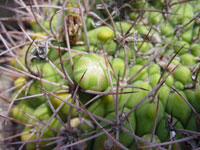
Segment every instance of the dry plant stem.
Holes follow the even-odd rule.
[[[64,74],[64,79],[68,82],[71,87],[74,87],[74,84],[72,80],[66,70],[63,62],[61,54],[61,50],[59,48],[59,54],[60,62],[62,69],[62,70]]]
[[[4,96],[3,95],[12,91],[13,91],[19,87],[23,85],[23,83],[21,83],[8,89],[0,93],[0,96]]]
[[[119,131],[120,133],[119,128],[120,121],[119,118],[119,98],[118,100],[119,96],[118,97],[119,93],[119,76],[118,74],[117,85],[116,94],[115,98],[113,94],[114,99],[115,111],[115,117],[117,125],[116,130],[116,140],[119,141]]]
[[[87,0],[83,0],[83,3],[84,9],[86,13],[86,15],[89,9],[89,1]]]
[[[32,124],[33,128],[34,126],[38,127],[38,124],[37,123],[38,123],[43,126],[46,126],[47,124],[42,121],[39,120],[31,115],[27,113],[26,114],[27,116],[33,120],[36,121],[36,124],[34,123]],[[52,127],[48,125],[48,128],[49,128],[54,131],[58,133],[63,133],[61,131]]]
[[[50,142],[44,145],[40,146],[40,148],[42,148],[45,147],[43,148],[50,146],[54,144],[56,144],[61,141],[64,141],[66,139],[63,137],[59,138],[61,137],[56,137],[56,139],[54,140],[51,141],[53,142]],[[54,149],[55,149],[55,148],[54,147]]]
[[[109,63],[108,65],[108,60],[106,56],[104,48],[103,49],[103,54],[105,62],[105,63],[107,70],[108,77],[111,89],[111,92],[114,93],[114,86],[113,85],[111,76],[109,66],[108,67]],[[118,95],[116,92],[116,95],[114,95],[113,96],[115,108],[115,117],[117,125],[119,125],[119,120],[118,105],[118,99],[116,98],[118,98],[117,94]],[[117,92],[118,92],[118,86],[117,88]],[[119,134],[117,131],[117,136]],[[119,83],[118,84],[119,86]]]
[[[48,48],[52,48],[56,50],[60,50],[58,49],[68,52],[69,50],[68,48],[67,48],[56,46],[51,45],[49,46],[48,47]],[[77,50],[71,49],[70,50],[72,52],[76,52],[77,54],[76,55],[80,54],[87,54],[87,52],[78,52]],[[71,57],[76,56],[74,55],[70,55],[72,56],[68,58],[73,58]],[[41,47],[45,47],[43,46],[38,46]]]
[[[9,120],[18,124],[30,126],[32,126],[32,124],[27,124],[26,122],[22,122],[12,118],[13,117],[10,117],[6,115],[0,114],[0,118],[4,118],[5,120],[1,120],[0,124],[3,124],[6,119],[7,120]]]
[[[154,144],[146,146],[143,146],[138,149],[147,149],[155,147],[164,146],[170,145],[183,142],[191,140],[195,138],[198,138],[196,137],[198,136],[195,135],[191,136],[177,140],[172,141],[168,142],[158,143],[160,144]]]
[[[81,19],[83,25],[85,40],[86,40],[86,44],[88,52],[89,54],[90,52],[90,45],[88,37],[86,24],[84,20],[83,12],[82,7],[80,3],[80,0],[77,0],[77,1],[79,8]]]
[[[96,138],[102,135],[104,135],[104,132],[100,132],[100,133],[94,135],[83,139],[83,140],[78,141],[71,144],[69,144],[65,146],[60,147],[59,149],[62,150],[62,149],[74,146],[88,141]],[[110,132],[111,130],[112,129],[108,129],[107,132]],[[56,149],[56,148],[55,147],[55,149]]]
[[[52,141],[62,139],[58,137],[50,137],[52,138],[48,138],[37,140],[39,139],[34,140],[30,140],[25,143],[34,143],[44,141],[50,141],[51,140]],[[24,143],[20,141],[18,142],[7,143],[6,145],[17,145],[22,144]],[[23,132],[25,134],[26,134],[27,130],[25,133]]]
[[[50,18],[49,24],[50,30],[54,38],[57,39],[56,33],[55,32],[52,26],[52,22],[56,14],[59,14],[56,12],[54,12],[52,16]]]
[[[49,106],[53,113],[46,125],[43,130],[40,136],[40,138],[41,138],[47,128],[52,120],[54,120],[52,119],[56,116],[57,119],[59,120],[63,127],[65,127],[66,130],[67,128],[65,125],[65,124],[57,113],[59,112],[62,107],[65,103],[63,101],[62,104],[59,105],[57,109],[56,107],[56,111],[54,108],[46,92],[44,92],[45,96],[46,99],[49,105]],[[41,82],[43,90],[44,89],[44,85],[42,81]],[[69,95],[66,99],[66,102],[70,97]]]
[[[36,80],[40,80],[40,79],[40,78],[31,74],[20,70],[11,66],[8,66],[8,67],[13,69],[17,71],[30,78],[32,78]],[[66,90],[70,88],[69,87],[65,85],[53,82],[49,81],[50,80],[41,79],[42,81],[49,84],[59,87],[66,89]],[[4,68],[4,69],[4,70],[8,70],[9,71],[8,69]],[[3,68],[3,67],[0,66],[0,68]]]
[[[138,139],[136,137],[135,133],[131,124],[131,123],[127,117],[126,118],[126,119],[130,128],[131,132],[132,135],[130,136],[135,135],[133,137],[136,143],[137,149],[139,146]],[[122,130],[124,133],[123,129]],[[125,115],[126,115],[126,114],[125,113]]]
[[[103,91],[105,92],[100,92],[88,90],[80,90],[82,91],[89,94],[98,95],[102,95],[100,96],[107,95],[116,95],[116,93],[115,92]],[[146,90],[146,89],[139,87],[133,86],[129,85],[131,86],[127,86],[125,87],[132,88],[136,88],[144,90]],[[133,93],[135,92],[120,92],[117,94],[128,94]],[[116,90],[115,86],[114,89],[115,90]]]
[[[13,17],[2,17],[1,16],[0,21],[30,21],[30,17],[19,17],[21,18]]]
[[[27,12],[20,10],[16,8],[8,7],[5,5],[0,5],[0,8],[3,9],[4,9],[14,12],[18,14],[25,15],[26,17],[27,13]]]
[[[37,12],[41,12],[41,11],[36,0],[33,0],[34,6],[36,7],[37,11]]]
[[[170,8],[174,6],[175,5],[184,3],[194,1],[196,0],[183,0],[181,1],[175,2],[169,5]]]
[[[48,100],[48,103],[50,107],[53,112],[53,113],[46,125],[41,134],[40,137],[42,137],[42,136],[49,125],[51,121],[52,121],[55,116],[56,116],[56,117],[65,129],[67,129],[66,125],[65,124],[57,113],[59,112],[62,107],[65,103],[63,101],[56,109],[56,111],[54,108],[50,100],[47,95],[45,95],[47,100]]]
[[[80,85],[80,83],[82,80],[86,72],[85,71],[79,82],[74,91],[72,95],[73,95],[72,98],[71,102],[74,103],[74,101],[76,98],[77,93]],[[71,130],[71,115],[73,106],[72,108],[70,105],[68,114],[67,119],[67,123],[70,130]]]
[[[102,19],[100,18],[102,17],[100,17],[95,13],[91,11],[89,11],[88,14],[88,16],[91,16],[102,22],[102,23],[112,29],[112,26],[107,23]]]
[[[156,130],[158,118],[158,116],[159,104],[160,100],[158,98],[156,105],[156,111],[154,123],[152,132],[150,141],[152,144]],[[161,86],[160,85],[160,87],[161,87]]]
[[[144,8],[147,2],[148,1],[145,1],[141,9],[140,8],[140,12],[136,18],[136,20],[134,21],[135,22],[131,24],[131,26],[125,34],[127,38],[127,36],[128,36],[130,32],[133,28],[139,19],[140,18],[144,15]]]
[[[46,61],[53,67],[51,68],[54,68],[59,75],[63,78],[65,78],[65,76],[63,72],[59,70],[53,62],[47,58],[46,57]]]
[[[145,36],[144,39],[147,39],[148,38],[150,33],[152,29],[152,27],[151,27],[148,32]],[[143,45],[145,41],[146,40],[143,40],[138,49],[137,52],[138,53]]]
[[[22,141],[22,144],[19,148],[19,150],[23,150],[22,149],[26,144],[28,140],[29,142],[29,139],[35,134],[35,130],[34,133],[33,131],[23,143]]]
[[[195,90],[198,82],[198,78],[200,71],[200,66],[199,64],[197,72],[195,76],[195,78],[193,83],[193,87]]]
[[[0,55],[1,56],[9,52],[19,48],[23,46],[28,45],[32,43],[32,41],[28,42],[26,42],[22,44],[17,45],[13,47],[1,52]],[[37,42],[40,40],[35,40]],[[30,33],[30,35],[31,35],[31,34]]]
[[[9,77],[25,77],[25,75],[17,72],[15,72],[12,70],[5,68],[5,67],[9,67],[8,65],[4,65],[6,66],[4,67],[2,66],[0,66],[1,73],[0,71],[1,74],[7,74],[11,76]],[[12,79],[9,80],[14,81]],[[4,71],[6,72],[3,72]],[[0,93],[0,95],[1,95],[1,94]]]
[[[114,32],[114,37],[116,37],[116,29],[114,21],[110,13],[103,0],[100,0],[105,10],[108,15],[110,21],[112,25],[112,28]]]
[[[31,15],[32,18],[33,16],[29,7],[25,4],[23,0],[15,0],[15,3],[20,5],[21,6],[25,9],[27,10],[25,11],[27,11],[29,15]]]
[[[47,33],[48,36],[52,37],[51,33],[41,24],[36,15],[34,12],[32,5],[32,0],[29,0],[30,4],[30,6],[32,14],[33,15],[35,20],[38,25],[43,31]]]
[[[16,45],[16,43],[14,42],[14,40],[11,38],[11,36],[7,33],[7,31],[5,27],[2,22],[0,22],[0,25],[2,29],[6,34],[5,35],[7,36],[8,40],[9,40],[8,43],[12,44],[10,45],[12,47]],[[9,41],[11,41],[9,42]]]
[[[96,100],[98,100],[98,98],[99,98],[103,95],[97,95],[91,99],[84,104],[83,105],[80,109],[82,109],[84,107],[88,106],[88,105]]]
[[[74,65],[73,60],[71,56],[71,51],[69,38],[68,33],[68,28],[66,22],[65,12],[64,9],[68,2],[68,0],[66,0],[63,5],[62,7],[62,11],[64,18],[64,27],[65,41],[67,45],[69,55],[70,59],[70,63],[72,71],[74,74],[73,69],[73,63]]]
[[[124,46],[124,54],[125,58],[124,56],[125,60],[124,58],[125,64],[125,65],[122,78],[122,82],[124,82],[127,70],[128,66],[128,61],[127,52],[127,48],[128,47]]]
[[[33,39],[32,43],[31,43],[26,51],[25,56],[25,64],[26,68],[30,74],[35,75],[33,76],[38,76],[38,74],[37,74],[31,70],[29,66],[28,65],[28,57],[29,51],[31,47],[34,42],[35,39]]]
[[[115,78],[116,79],[117,79],[117,75],[110,61],[108,62],[112,70],[113,74]]]
[[[5,137],[7,138],[0,139],[0,142],[2,142],[2,143],[6,141],[9,140],[14,139],[21,136],[21,135],[29,133],[29,131],[25,131],[25,132],[13,135],[14,136]],[[1,144],[1,143],[0,143],[0,144]]]
[[[26,87],[28,83],[24,84],[26,85],[21,84],[24,85],[18,90],[16,95],[14,97],[9,105],[7,115],[9,116],[11,109],[15,101],[15,100],[19,95]]]
[[[150,142],[145,140],[142,138],[129,131],[129,130],[123,127],[122,126],[122,131],[128,134],[133,137],[134,137],[134,139],[142,142],[149,145],[153,145],[154,144]],[[166,150],[166,149],[159,146],[158,145],[158,149],[162,150]],[[138,148],[139,150],[139,147]]]
[[[27,71],[27,70],[19,60],[12,51],[9,51],[9,52],[14,59],[15,57],[15,59],[20,66],[21,67],[26,71]],[[6,41],[5,40],[0,33],[0,38],[2,41],[7,50],[9,49],[9,48]]]
[[[181,129],[175,129],[177,133],[178,132],[181,133],[190,134],[198,136],[200,136],[200,132],[193,131],[189,130]]]
[[[14,101],[27,100],[32,98],[36,98],[39,97],[44,96],[44,93],[40,93],[42,94],[37,94],[28,96],[20,97],[21,98],[16,98],[16,100]]]

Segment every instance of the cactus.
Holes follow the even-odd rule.
[[[199,139],[200,111],[199,58],[200,54],[199,27],[199,1],[179,1],[175,0],[167,1],[161,0],[155,1],[151,0],[123,1],[93,0],[85,1],[75,0],[63,1],[31,1],[27,3],[22,0],[17,3],[19,8],[8,9],[18,13],[11,19],[18,20],[19,32],[4,23],[1,23],[1,33],[6,35],[0,38],[7,51],[0,51],[4,63],[0,68],[0,72],[10,76],[13,86],[5,91],[1,92],[0,97],[10,104],[6,115],[0,114],[6,121],[10,120],[17,127],[12,135],[2,140],[4,145],[16,145],[20,149],[30,150],[35,149],[47,150],[54,149],[74,149],[81,150],[104,149],[108,150],[115,149],[198,149],[200,145]],[[10,92],[10,97],[3,95]]]

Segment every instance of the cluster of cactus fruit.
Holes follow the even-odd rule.
[[[200,147],[200,87],[199,83],[200,77],[200,68],[199,64],[200,52],[200,1],[156,0],[111,1],[105,0],[73,1],[53,1],[49,4],[22,3],[24,8],[28,10],[35,19],[29,21],[31,31],[25,30],[23,25],[19,25],[26,39],[25,43],[18,47],[10,64],[10,68],[17,74],[14,83],[14,91],[11,98],[7,117],[22,127],[19,132],[20,140],[11,144],[18,144],[20,149],[24,148],[28,150],[42,149],[74,149],[79,150],[86,149],[90,150],[133,149],[194,149]],[[0,68],[9,71],[6,67]]]

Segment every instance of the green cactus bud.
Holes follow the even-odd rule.
[[[187,67],[183,66],[178,66],[173,75],[176,80],[182,82],[184,84],[190,83],[192,79],[191,78],[191,73],[189,69]]]
[[[157,135],[154,135],[152,143],[154,144],[158,144],[161,143],[160,140]],[[147,141],[150,141],[152,136],[151,134],[146,134],[141,137],[142,138]],[[142,148],[142,146],[146,146],[148,144],[142,143],[144,142],[139,141],[139,144]],[[154,147],[154,148],[151,149],[153,150],[159,150],[159,149]],[[144,150],[144,149],[143,148],[143,150]]]
[[[131,25],[130,23],[124,22],[117,22],[115,23],[117,30],[117,31],[121,33],[123,30],[123,33],[125,33],[130,29]],[[131,30],[132,34],[134,32],[134,28],[132,28]]]
[[[29,143],[26,143],[26,149],[29,150],[35,150],[36,148],[36,142],[32,142],[30,141],[38,139],[37,136],[41,134],[44,129],[44,125],[43,127],[39,124],[35,124],[35,126],[34,127],[30,127],[26,126],[22,133],[24,132],[25,133],[21,135],[21,141],[25,142],[26,141]],[[44,139],[44,138],[48,138],[56,136],[57,133],[51,129],[50,128],[46,128],[46,131],[45,129],[44,133],[41,138]],[[56,129],[60,129],[61,127],[61,125],[59,121],[55,118],[52,118],[54,119],[50,122],[49,126]],[[43,146],[53,141],[48,140],[50,141],[46,140],[48,141],[42,141],[38,142],[39,144],[39,146]],[[40,149],[44,150],[53,149],[53,147],[56,145],[54,144],[55,145],[46,146]]]
[[[200,44],[196,43],[195,43],[191,45],[191,53],[195,56],[200,57],[200,50],[199,52],[200,48]]]
[[[108,87],[109,81],[108,83],[108,78],[107,71],[104,58],[102,56],[95,54],[87,54],[83,56],[74,64],[74,74],[75,72],[74,78],[77,83],[78,83],[81,79],[80,86],[80,87],[84,89],[99,91],[103,91]],[[83,74],[85,73],[85,74],[83,78],[82,78]]]
[[[134,50],[128,47],[127,49],[126,47],[126,53],[128,62],[133,56],[134,56],[135,52]],[[119,55],[118,56],[119,58],[124,59],[125,59],[125,55],[123,47],[120,51]]]
[[[192,35],[193,37],[192,33],[193,34],[192,30],[187,30],[189,31],[182,32],[180,36],[181,36],[182,40],[183,40],[190,43],[192,40]]]
[[[179,55],[182,54],[187,53],[189,50],[190,46],[188,42],[184,41],[179,41],[174,45],[178,45],[173,47],[175,48],[174,49],[176,53],[182,46],[184,46],[179,53]],[[177,46],[178,46],[178,47],[177,48]]]
[[[162,119],[158,124],[156,130],[156,135],[158,136],[161,141],[162,142],[166,142],[170,140],[170,135],[169,131],[170,132],[168,128],[168,126],[169,126],[171,125],[168,123],[174,124],[172,123],[176,123],[175,126],[176,129],[184,129],[184,128],[180,121],[179,121],[175,118],[173,116],[172,121],[174,122],[167,122],[171,120],[169,120],[168,121],[166,117]],[[177,132],[175,136],[175,139],[179,139],[182,138],[182,137],[181,133],[179,133]],[[171,132],[173,132],[172,130]]]
[[[149,65],[149,67],[147,69],[149,75],[151,75],[155,73],[160,73],[161,68],[160,67],[158,64],[152,63],[154,64]]]
[[[148,19],[149,24],[156,25],[158,25],[160,22],[161,24],[161,22],[163,19],[163,17],[161,13],[159,12],[149,12]]]
[[[164,42],[165,44],[169,42],[170,41],[171,41],[168,46],[167,45],[167,49],[172,50],[170,49],[174,49],[174,46],[172,45],[176,45],[176,44],[178,40],[176,37],[174,38],[173,37],[169,36],[170,37],[166,37],[164,40]],[[171,40],[173,38],[172,42]]]
[[[184,84],[179,81],[175,81],[174,84],[173,84],[176,89],[180,90],[184,90]]]
[[[173,115],[175,117],[180,120],[183,125],[185,125],[186,124],[189,117],[191,113],[191,110],[187,103],[176,93],[170,93],[170,95],[168,97],[166,108],[166,109],[168,113]],[[178,92],[183,96],[186,97],[184,93],[182,91]]]
[[[133,83],[133,85],[144,89],[135,89],[137,88],[133,89],[133,92],[135,93],[132,93],[130,98],[128,100],[126,106],[127,107],[131,109],[132,108],[145,97],[152,88],[151,87],[149,84],[149,83],[146,82],[141,80],[137,80],[137,81]]]
[[[169,75],[165,81],[165,84],[170,87],[173,85],[174,81],[174,77],[171,75]],[[163,78],[165,78],[169,73],[167,71],[165,74],[164,72]]]
[[[181,55],[181,63],[184,65],[188,66],[195,65],[195,63],[196,63],[193,55],[188,53]]]
[[[198,112],[200,112],[200,98],[199,100],[200,96],[200,85],[199,87],[198,85],[196,89],[188,89],[184,91],[185,94],[188,100],[196,110]]]
[[[129,15],[130,20],[135,20],[139,14],[136,12],[130,12]]]
[[[23,86],[26,82],[26,78],[24,77],[20,77],[18,78],[14,81],[14,85],[17,86],[20,84],[24,84],[20,86],[19,85],[18,89],[22,88]]]
[[[145,102],[147,103],[142,103],[136,110],[136,126],[137,126],[136,130],[136,134],[140,136],[144,136],[143,135],[152,133],[153,128],[155,120],[156,111],[157,107],[157,102],[149,103],[151,102]],[[159,122],[162,118],[164,115],[164,108],[162,103],[159,103],[158,110],[157,122]]]
[[[106,111],[106,115],[107,114],[114,111],[115,109],[114,99],[113,95],[104,95],[102,98],[104,102],[104,106]],[[125,106],[130,97],[131,97],[132,93],[126,93],[124,94],[119,94],[118,97],[118,108],[121,109]],[[131,88],[125,88],[122,90],[118,92],[130,92],[134,90]]]
[[[26,102],[21,101],[20,103],[13,107],[11,111],[11,115],[14,119],[24,122],[28,122],[29,118],[29,116],[25,114],[33,115],[32,114],[34,111],[34,109]],[[23,111],[20,111],[21,110]]]
[[[146,36],[149,31],[149,29],[144,25],[137,25],[137,23],[134,27],[139,33],[140,34],[144,37]]]
[[[192,18],[194,14],[192,6],[188,3],[183,3],[185,4],[178,5],[174,5],[172,8],[172,12],[176,14],[177,15],[170,15],[170,19],[169,17],[170,20],[169,20],[171,24],[182,24],[187,23],[191,18],[192,20]]]
[[[62,107],[59,112],[59,114],[64,121],[68,120],[67,119],[67,117],[70,107],[70,105],[65,103]],[[57,96],[64,100],[66,100],[66,99],[68,100],[66,101],[71,103],[72,102],[71,95],[68,93],[60,93],[55,95],[57,95]],[[53,104],[55,108],[59,107],[59,105],[60,105],[64,102],[59,99],[55,97],[51,99],[52,103]],[[77,113],[75,109],[73,107],[72,109],[71,116],[73,117],[77,116]]]
[[[100,42],[104,42],[110,40],[112,40],[114,38],[114,34],[113,30],[106,26],[103,26],[99,27],[95,29],[88,31],[88,37],[90,44],[95,45],[99,44]],[[83,36],[82,39],[84,38]]]
[[[164,107],[165,107],[167,102],[168,96],[170,93],[170,88],[166,85],[162,85],[164,86],[161,86],[158,92],[158,96]]]
[[[119,58],[114,58],[111,63],[114,70],[117,75],[121,75],[119,76],[122,77],[124,72],[125,64],[124,60]]]
[[[153,45],[151,43],[145,42],[137,42],[137,46],[139,51],[140,52],[144,53],[147,52],[153,48]]]
[[[195,114],[192,114],[189,119],[187,123],[186,128],[187,130],[199,132],[200,130],[199,126],[197,122],[198,122],[195,116]],[[198,115],[199,115],[199,114],[198,113]]]
[[[136,60],[136,64],[141,65],[145,65],[149,60],[145,58],[139,57],[137,57]]]
[[[156,74],[152,74],[149,78],[149,81],[152,88],[153,88],[157,85],[159,80],[161,76],[159,73],[154,73]]]
[[[103,99],[97,99],[89,105],[87,109],[88,111],[89,112],[94,114],[98,116],[104,117],[106,112],[105,107],[105,105],[103,104],[105,104]],[[89,119],[90,118],[89,115],[85,114],[83,115],[84,117]]]
[[[139,72],[132,81],[133,82],[138,80],[142,80],[147,78],[148,74],[147,70],[144,68],[143,70]],[[142,65],[136,65],[138,64],[134,65],[134,66],[130,68],[129,76],[133,76],[136,72],[137,74],[137,71],[141,69],[142,67]]]
[[[161,33],[163,35],[167,36],[171,36],[175,33],[174,32],[173,28],[170,23],[166,22],[164,23],[162,23],[160,27]]]

